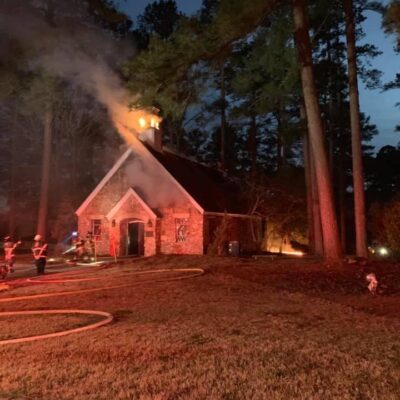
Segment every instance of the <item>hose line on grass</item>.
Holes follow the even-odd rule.
[[[71,309],[66,310],[62,309],[56,309],[52,310],[37,310],[15,311],[0,312],[0,317],[5,316],[34,315],[57,314],[74,314],[97,315],[105,317],[101,321],[81,327],[52,333],[13,339],[0,340],[0,345],[21,343],[63,336],[79,332],[95,329],[110,323],[113,319],[113,314],[102,311]],[[73,295],[90,293],[121,288],[134,287],[134,286],[143,285],[143,281],[137,282],[93,288],[50,293],[44,293],[33,295],[0,298],[0,303],[7,303],[21,301]],[[206,272],[200,268],[186,268],[182,269],[163,269],[143,271],[129,274],[134,276],[170,272],[192,272],[192,274],[181,276],[162,279],[153,279],[150,283],[157,283],[181,280],[197,277],[202,275]],[[55,279],[39,277],[35,279],[29,278],[25,282],[34,283],[66,283],[105,279],[109,277],[99,278],[101,277],[91,278],[77,278]],[[66,272],[52,275],[66,275]],[[70,276],[75,274],[68,274]]]
[[[76,314],[93,315],[97,315],[105,317],[104,319],[95,323],[72,329],[51,333],[27,337],[13,339],[9,339],[0,341],[0,345],[21,343],[50,338],[59,337],[71,334],[85,331],[94,329],[112,322],[113,318],[113,315],[109,313],[101,311],[89,310],[67,309],[56,309],[54,310],[36,310],[18,311],[0,312],[0,316],[38,315],[59,314]]]

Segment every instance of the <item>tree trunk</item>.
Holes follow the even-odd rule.
[[[311,47],[308,28],[308,22],[306,16],[306,11],[305,0],[293,0],[293,8],[295,28],[295,36],[299,54],[301,78],[307,117],[309,134],[315,169],[316,173],[318,193],[320,208],[324,250],[326,259],[333,262],[340,262],[342,256],[335,208],[334,204],[332,186],[324,140],[321,115],[314,78]]]
[[[334,113],[335,109],[334,92],[334,84],[337,80],[337,76],[333,77],[334,68],[332,68],[332,49],[330,40],[328,39],[326,43],[327,51],[327,57],[329,67],[328,74],[329,97],[328,106],[328,115],[329,117],[327,123],[328,147],[329,161],[329,165],[332,176],[332,180],[335,181],[335,173],[334,169],[335,161],[335,134]]]
[[[287,165],[286,154],[285,132],[284,131],[285,127],[284,114],[281,107],[281,103],[278,103],[278,107],[276,111],[275,116],[277,123],[277,168],[278,170]]]
[[[303,136],[303,146],[304,164],[307,199],[308,224],[309,238],[309,244],[311,253],[319,256],[323,256],[323,249],[322,234],[318,193],[316,186],[316,180],[314,164],[307,132],[305,132]],[[303,102],[300,106],[300,117],[306,124],[306,116]]]
[[[304,132],[303,139],[303,146],[304,168],[305,177],[306,195],[307,204],[308,236],[308,240],[310,252],[311,254],[315,254],[315,236],[314,227],[313,208],[313,204],[311,176],[310,156],[309,151],[309,144],[308,137],[306,132]]]
[[[354,198],[355,220],[356,246],[356,252],[357,256],[364,257],[368,257],[366,232],[365,209],[364,178],[362,156],[361,131],[359,108],[359,97],[357,77],[357,70],[355,29],[355,25],[352,0],[343,0],[344,10],[345,10],[346,28],[348,67],[350,106],[351,127],[352,137],[352,156],[353,176]]]
[[[347,237],[346,232],[346,181],[345,172],[344,168],[345,168],[344,162],[343,151],[339,161],[338,172],[338,194],[339,204],[340,226],[340,233],[342,249],[345,254],[346,252]]]
[[[309,150],[311,187],[312,201],[313,224],[314,236],[314,249],[315,255],[322,256],[324,255],[323,235],[321,221],[321,213],[319,197],[317,183],[317,179],[315,167],[315,163],[314,158],[312,153],[312,149],[309,142]]]
[[[304,168],[305,178],[306,198],[307,202],[308,240],[310,252],[311,254],[315,254],[315,233],[314,224],[313,207],[312,184],[311,169],[310,160],[310,146],[308,138],[307,130],[304,128],[303,139],[303,148]],[[306,116],[304,103],[302,100],[300,103],[300,119],[306,127]]]
[[[221,118],[220,141],[221,141],[220,156],[221,169],[226,170],[226,106],[225,104],[226,100],[225,77],[225,68],[223,63],[220,68],[220,72],[221,86],[220,88],[221,92],[221,107],[220,105]]]
[[[281,130],[281,122],[279,109],[278,109],[275,115],[276,120],[277,124],[277,140],[276,144],[277,160],[277,170],[279,170],[282,165],[282,149]]]
[[[251,123],[249,131],[249,146],[251,162],[251,178],[253,183],[255,182],[257,169],[257,122],[255,113],[253,110],[251,117]]]
[[[317,179],[314,160],[311,147],[309,147],[311,174],[311,183],[312,197],[314,233],[314,247],[315,255],[322,256],[324,255],[324,248],[323,235],[321,221],[321,211],[318,190],[317,183]]]
[[[49,190],[50,174],[51,151],[52,133],[52,122],[53,114],[50,106],[49,109],[45,112],[44,123],[44,138],[43,142],[42,165],[41,184],[39,205],[38,218],[37,229],[37,233],[45,237],[47,232],[46,233],[46,228],[48,209]]]
[[[17,173],[19,161],[18,158],[18,128],[16,123],[17,115],[17,107],[15,104],[14,116],[13,114],[14,121],[12,134],[11,141],[11,160],[10,171],[9,194],[8,200],[9,206],[9,233],[15,238],[17,231],[17,184]]]

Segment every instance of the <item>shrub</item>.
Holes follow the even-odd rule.
[[[227,252],[228,228],[229,230],[230,223],[229,216],[225,215],[216,229],[215,228],[213,239],[208,247],[207,252],[208,255],[225,255]]]
[[[382,205],[374,204],[371,208],[370,212],[371,216],[370,229],[374,240],[380,243],[380,244],[388,246],[392,254],[397,257],[400,256],[400,196],[398,196],[388,203]]]

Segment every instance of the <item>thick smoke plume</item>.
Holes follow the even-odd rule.
[[[32,9],[28,12],[28,7],[14,9],[5,13],[0,8],[0,32],[6,37],[17,42],[23,49],[28,58],[26,67],[32,69],[40,67],[50,74],[62,78],[75,84],[94,97],[107,108],[113,121],[122,124],[136,131],[139,129],[138,120],[146,111],[130,111],[128,105],[134,101],[122,84],[116,70],[119,64],[134,54],[134,47],[126,42],[113,39],[110,35],[98,28],[69,18],[68,9],[63,9],[64,15],[55,18],[55,27],[49,25],[40,14],[35,14]]]
[[[130,109],[128,105],[134,103],[135,99],[123,86],[117,71],[117,66],[135,53],[134,44],[116,40],[100,29],[73,18],[74,11],[65,7],[66,1],[59,1],[62,15],[56,15],[54,27],[48,24],[41,13],[23,5],[12,7],[0,4],[0,33],[4,41],[17,42],[27,56],[26,68],[33,70],[39,67],[51,75],[57,76],[78,86],[106,107],[116,129],[128,145],[133,147],[135,153],[142,161],[131,164],[127,170],[129,180],[132,185],[140,185],[151,206],[155,207],[181,203],[182,194],[165,174],[160,166],[144,148],[137,138],[142,128],[139,122],[141,118],[150,121],[151,116],[146,110]],[[7,51],[0,51],[0,60],[7,57]]]

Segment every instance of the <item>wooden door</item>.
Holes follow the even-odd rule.
[[[144,223],[140,222],[128,222],[128,230],[127,241],[128,239],[127,248],[127,255],[139,255],[139,256],[144,254]]]

